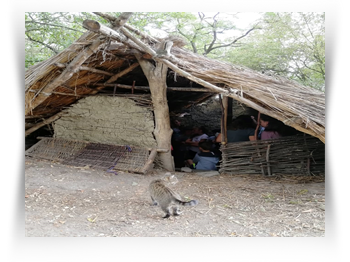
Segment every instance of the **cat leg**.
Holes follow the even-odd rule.
[[[175,216],[179,216],[180,215],[180,211],[178,207],[179,206],[173,206],[172,210],[173,208],[173,215]]]
[[[158,202],[154,200],[152,196],[151,195],[152,203],[151,205],[153,206],[157,206],[158,204]]]
[[[164,217],[163,215],[163,218],[169,218],[171,214],[170,213],[170,208],[169,207],[161,206],[162,210],[166,213]]]

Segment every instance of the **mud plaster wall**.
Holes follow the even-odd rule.
[[[95,96],[91,96],[80,100],[70,108],[66,110],[67,114],[57,120],[54,124],[54,137],[76,140],[121,145],[130,145],[144,147],[155,147],[156,143],[152,133],[154,129],[154,120],[153,113],[150,108],[138,106],[133,100],[119,97]]]

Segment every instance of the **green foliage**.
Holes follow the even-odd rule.
[[[297,81],[305,85],[313,87],[323,91],[325,87],[325,28],[324,13],[266,13],[260,25],[263,29],[254,31],[251,35],[243,40],[244,45],[229,50],[225,59],[233,63],[243,65],[270,75],[281,75]]]
[[[210,13],[166,12],[162,13],[158,12],[137,12],[132,15],[128,23],[139,29],[156,37],[164,37],[170,34],[180,35],[186,39],[189,44],[185,47],[196,53],[200,53],[213,58],[228,61],[232,63],[245,66],[270,75],[281,75],[300,82],[304,85],[310,86],[324,91],[325,87],[325,13],[265,13],[254,25],[241,29],[237,28],[238,14]],[[96,20],[107,25],[106,20],[92,13],[82,12],[78,13],[58,12],[53,13],[43,12],[27,12],[25,16],[25,66],[28,67],[62,51],[82,35],[87,30],[82,27],[82,22],[86,19]],[[121,13],[111,12],[110,15],[117,17]]]
[[[32,65],[45,60],[54,55],[60,52],[70,45],[86,31],[82,26],[82,22],[86,19],[102,20],[90,13],[78,13],[58,12],[54,13],[42,12],[27,12],[25,16],[25,64],[26,68]]]

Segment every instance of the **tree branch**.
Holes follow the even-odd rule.
[[[30,37],[29,34],[26,33],[27,38],[31,41],[34,42],[38,43],[53,51],[56,55],[57,53],[58,55],[59,51],[47,44],[45,44],[45,43],[38,40],[36,40]]]
[[[53,27],[57,27],[73,31],[81,33],[85,33],[81,31],[76,29],[64,26],[53,24],[46,23],[34,21],[25,21],[25,24],[31,24],[31,23],[35,24],[48,26]]]
[[[241,36],[237,38],[231,42],[227,44],[217,45],[219,46],[212,47],[209,49],[208,50],[206,53],[207,54],[212,51],[216,49],[226,47],[231,46],[237,42],[239,40],[243,38],[248,35],[251,31],[258,29],[259,29],[261,28],[253,27],[244,34]],[[216,33],[215,36],[216,38]]]

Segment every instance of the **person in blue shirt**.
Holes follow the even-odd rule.
[[[187,162],[189,164],[191,168],[198,170],[217,170],[217,166],[216,166],[219,161],[219,157],[213,152],[212,151],[213,145],[212,141],[208,140],[200,142],[199,143],[198,145],[201,152],[196,154],[192,161],[192,159],[188,159]]]

